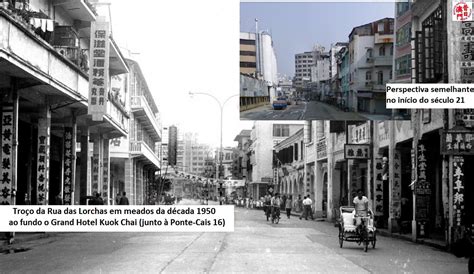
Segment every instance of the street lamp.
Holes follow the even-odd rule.
[[[210,97],[214,99],[218,104],[220,108],[220,141],[219,162],[219,167],[217,173],[218,174],[220,174],[220,170],[222,167],[222,158],[223,148],[222,141],[223,133],[222,135],[223,129],[223,109],[226,103],[232,98],[238,96],[238,94],[233,95],[229,97],[222,103],[221,102],[221,101],[211,94],[207,93],[195,92],[191,92],[190,90],[189,94],[192,98],[193,95],[205,95]],[[221,176],[215,176],[218,181],[219,179],[220,189],[221,187],[220,196],[220,204],[222,204],[222,181],[218,178],[217,177]]]

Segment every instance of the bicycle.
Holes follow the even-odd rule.
[[[278,224],[279,223],[280,215],[280,210],[279,206],[272,206],[272,223]]]
[[[357,232],[360,238],[358,245],[363,244],[364,248],[364,252],[367,252],[369,243],[371,240],[371,238],[369,236],[369,231],[367,225],[367,224],[369,221],[370,217],[357,217],[361,219],[361,223],[358,227]],[[373,246],[374,248],[375,246],[375,242],[372,242]]]

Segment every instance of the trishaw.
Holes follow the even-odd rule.
[[[373,214],[372,210],[369,209],[369,217],[358,217],[362,219],[361,224],[359,230],[355,221],[355,207],[343,206],[340,209],[339,236],[339,243],[342,249],[344,241],[352,242],[356,242],[359,244],[363,244],[364,250],[366,253],[370,242],[373,248],[375,248],[376,242],[376,229],[374,225]]]

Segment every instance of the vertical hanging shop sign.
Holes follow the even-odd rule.
[[[416,220],[420,221],[424,221],[428,220],[429,214],[429,206],[430,202],[431,188],[430,184],[427,179],[427,160],[425,155],[426,151],[425,145],[419,142],[418,149],[417,168],[418,168],[417,172],[418,176],[416,186],[415,184],[416,204]]]
[[[395,151],[393,169],[394,169],[393,173],[394,179],[393,177],[392,199],[391,208],[392,216],[396,218],[400,218],[401,214],[401,203],[400,205],[401,199],[401,155],[399,151]]]
[[[1,106],[2,108],[1,126],[2,132],[1,141],[0,143],[2,148],[1,151],[1,172],[0,176],[1,180],[0,189],[0,205],[11,205],[12,178],[13,166],[12,168],[13,160],[12,154],[13,124],[13,105],[11,104]]]
[[[454,222],[454,226],[461,226],[462,222],[462,214],[464,210],[464,177],[463,170],[464,160],[463,156],[455,156],[453,160],[453,177],[454,181],[453,196]]]
[[[72,205],[72,192],[73,168],[72,164],[73,156],[73,128],[67,126],[64,130],[64,139],[63,172],[64,172],[63,177],[64,182],[63,185],[63,197],[64,205]]]
[[[91,67],[89,71],[89,102],[88,114],[92,114],[92,121],[103,121],[103,116],[107,110],[108,91],[109,71],[109,22],[95,21],[91,23],[91,28],[90,61]]]
[[[102,197],[104,197],[105,203],[108,204],[109,200],[108,201],[109,193],[109,144],[108,142],[104,142],[104,150],[103,165],[102,174],[103,172],[102,181]]]
[[[47,119],[38,119],[38,142],[37,165],[37,204],[42,205],[46,205],[48,200],[49,177],[50,139],[50,134]]]
[[[99,191],[99,154],[93,154],[92,165],[92,194],[100,192]]]
[[[375,189],[374,193],[375,199],[375,211],[374,215],[377,216],[383,216],[383,173],[382,158],[376,158],[375,161]]]

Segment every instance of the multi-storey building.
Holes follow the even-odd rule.
[[[267,103],[275,99],[276,95],[276,88],[278,83],[277,74],[277,62],[271,35],[264,31],[259,33],[240,32],[240,39],[240,104],[241,110],[253,108]]]
[[[385,105],[385,85],[392,77],[394,18],[385,18],[370,23],[353,28],[349,36],[349,61],[351,77],[350,88],[350,93],[352,105],[349,106],[351,110],[376,114],[390,114]]]
[[[237,154],[233,162],[232,177],[239,179],[248,179],[248,168],[247,166],[248,158],[247,154],[250,143],[251,130],[242,130],[234,139],[234,141],[238,142],[237,149]]]
[[[130,69],[129,73],[120,78],[116,76],[112,81],[113,88],[117,91],[124,90],[125,94],[122,98],[124,99],[126,108],[130,111],[129,134],[125,137],[120,139],[116,139],[111,142],[110,153],[110,167],[113,172],[111,174],[111,188],[114,194],[124,191],[128,193],[130,203],[139,205],[147,203],[148,197],[148,186],[154,182],[155,178],[155,172],[161,169],[161,162],[157,145],[161,140],[162,133],[159,124],[158,109],[141,70],[137,62],[132,60],[127,60]]]
[[[348,109],[350,105],[353,105],[352,98],[350,95],[350,77],[351,77],[349,65],[349,56],[347,47],[343,47],[337,54],[337,62],[338,78],[339,84],[338,89],[341,93],[341,98],[342,98],[340,103],[344,108]]]
[[[172,166],[176,166],[177,164],[178,143],[178,129],[177,127],[173,125],[168,128],[168,164]]]
[[[278,192],[289,197],[291,196],[293,203],[300,199],[307,195],[311,195],[314,201],[314,187],[310,186],[308,187],[304,185],[304,158],[303,127],[292,135],[275,145],[274,149],[275,151],[275,159],[273,163],[274,167],[277,171],[277,180],[276,184]],[[294,211],[299,212],[302,210],[296,202]]]
[[[167,127],[162,127],[162,140],[160,144],[159,142],[160,149],[161,147],[159,158],[161,161],[161,166],[164,167],[168,166],[168,162],[169,144],[169,128]]]
[[[330,55],[326,52],[318,52],[315,56],[314,64],[311,68],[311,82],[316,89],[312,92],[316,92],[318,100],[325,101],[330,97],[333,96],[331,89],[331,73],[330,69],[331,65]]]
[[[251,132],[251,144],[249,148],[249,159],[250,159],[248,167],[251,172],[249,170],[249,177],[248,192],[249,196],[255,199],[258,199],[266,194],[268,190],[273,191],[276,183],[276,169],[273,168],[273,146],[293,134],[297,131],[302,128],[303,124],[299,122],[295,122],[291,124],[287,124],[282,122],[256,121]]]
[[[16,1],[15,5],[4,4],[0,8],[0,29],[2,33],[0,47],[1,77],[0,86],[2,102],[0,127],[2,134],[0,155],[2,159],[2,194],[0,204],[52,204],[56,196],[61,197],[65,204],[84,204],[88,195],[99,192],[107,202],[111,199],[109,163],[109,139],[127,135],[129,115],[123,101],[117,100],[110,84],[111,77],[119,77],[128,72],[128,66],[112,37],[106,20],[98,15],[88,1],[67,1],[59,4],[55,1],[32,1]],[[80,149],[76,149],[76,142],[80,142]]]
[[[329,52],[330,58],[330,65],[329,69],[330,77],[330,89],[331,95],[339,106],[345,106],[345,99],[344,94],[342,88],[341,79],[342,81],[340,61],[341,58],[340,53],[343,48],[347,48],[348,43],[338,42],[336,44],[332,44]]]
[[[302,88],[306,85],[304,84],[311,81],[311,67],[314,66],[315,56],[313,55],[315,55],[314,51],[309,51],[307,52],[295,54],[295,74],[293,84],[295,88]]]

